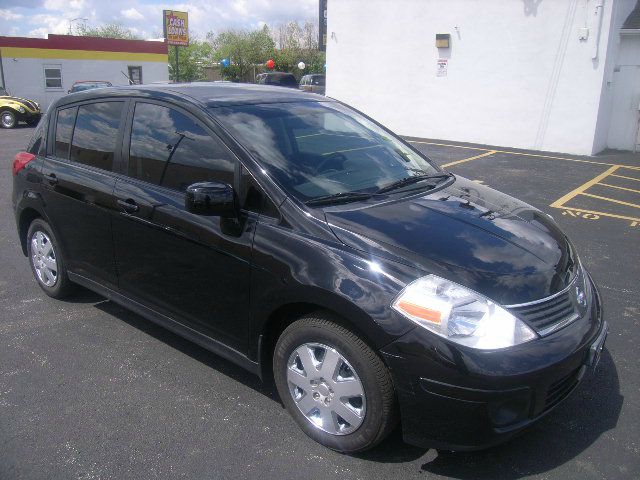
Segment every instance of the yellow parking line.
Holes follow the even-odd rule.
[[[587,160],[577,159],[539,154],[498,150],[492,150],[485,148],[463,146],[431,142],[408,140],[409,143],[415,143],[449,147],[466,149],[490,151],[494,153],[499,153],[524,156],[541,158],[555,160],[559,160],[607,166],[616,166],[617,164]],[[624,165],[620,165],[627,169],[640,170],[640,167]]]
[[[603,183],[598,183],[598,185],[606,186],[607,187],[614,188],[622,190],[629,191],[637,193],[640,193],[640,190],[637,190],[629,188],[612,185]]]
[[[581,193],[581,195],[590,197],[615,203],[616,203],[640,209],[640,205],[609,198],[591,194],[585,193]]]
[[[582,193],[590,187],[602,180],[609,175],[616,171],[621,166],[613,165],[603,173],[595,177],[591,180],[579,186],[551,204],[550,206],[556,208],[561,208],[563,204],[567,202],[576,196]]]
[[[593,214],[598,215],[610,217],[624,220],[635,221],[640,221],[640,217],[633,217],[614,214],[603,212],[583,209],[579,208],[569,207],[561,206],[563,207],[555,207],[560,208],[564,210],[576,211],[576,212]]]
[[[493,154],[497,152],[493,150],[491,150],[482,154],[474,156],[464,159],[448,163],[441,165],[441,167],[448,167],[459,164],[467,162],[488,156]]]
[[[640,182],[640,179],[632,177],[625,176],[623,175],[613,174],[610,176],[619,177],[617,178],[622,178],[630,180],[632,180]]]

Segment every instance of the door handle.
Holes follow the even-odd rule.
[[[58,183],[58,179],[56,175],[54,173],[50,173],[45,176],[48,183],[53,186],[54,185]]]
[[[125,199],[127,200],[118,199],[117,204],[121,207],[124,212],[129,213],[133,213],[138,211],[139,209],[138,205],[136,203],[133,199]]]

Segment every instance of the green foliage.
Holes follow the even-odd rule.
[[[225,58],[230,59],[231,65],[222,70],[223,76],[227,79],[234,81],[246,81],[256,65],[262,64],[273,55],[274,43],[270,35],[269,30],[266,25],[261,29],[251,31],[239,30],[226,30],[217,34],[209,33],[207,36],[213,46],[213,59],[218,62]]]
[[[299,79],[304,75],[310,73],[324,73],[325,53],[317,50],[317,26],[308,21],[302,28],[297,22],[289,22],[278,26],[272,31],[266,25],[259,29],[251,31],[237,30],[226,30],[217,34],[209,33],[207,37],[211,40],[214,50],[213,56],[216,62],[220,62],[223,58],[229,58],[231,65],[221,70],[223,77],[233,81],[254,81],[253,75],[266,71],[265,63],[271,57],[275,63],[275,71],[291,72]],[[306,66],[304,70],[300,70],[297,66],[300,61],[304,62]]]
[[[178,68],[179,81],[183,82],[187,82],[204,79],[205,77],[204,67],[212,65],[213,59],[213,47],[209,41],[200,41],[196,38],[191,37],[189,47],[178,47],[178,59],[179,63]],[[169,78],[173,81],[178,80],[176,77],[176,47],[169,45]]]
[[[96,27],[88,27],[83,24],[75,26],[75,34],[81,36],[100,37],[107,38],[136,40],[140,38],[127,28],[122,25],[115,23],[111,24],[107,24]]]

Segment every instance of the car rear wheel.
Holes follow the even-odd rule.
[[[38,218],[33,221],[28,229],[27,238],[27,249],[33,274],[38,284],[44,291],[48,295],[54,298],[63,298],[73,291],[74,286],[68,278],[63,258],[56,238],[47,222]]]
[[[10,129],[15,127],[17,123],[17,120],[15,115],[12,111],[8,110],[3,110],[5,111],[0,112],[0,126],[3,128]]]
[[[302,318],[287,327],[278,340],[275,348],[273,363],[276,386],[284,405],[305,433],[314,440],[334,450],[347,453],[355,453],[369,449],[376,445],[388,435],[397,423],[394,391],[390,373],[378,355],[354,333],[332,321],[330,315],[314,314]]]

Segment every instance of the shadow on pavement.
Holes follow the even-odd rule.
[[[617,371],[609,352],[605,349],[595,375],[591,372],[571,397],[538,423],[518,437],[502,445],[483,451],[467,453],[444,452],[411,446],[403,442],[399,427],[377,447],[355,457],[364,461],[388,463],[403,463],[413,461],[424,456],[428,461],[421,466],[422,470],[431,473],[461,479],[518,479],[528,475],[544,473],[570,461],[591,445],[606,431],[615,428],[622,406],[623,398],[620,393]],[[82,302],[96,301],[96,308],[125,322],[143,332],[262,394],[274,402],[281,403],[274,385],[270,382],[264,383],[257,377],[238,366],[112,302],[92,293],[80,291],[72,300]]]

